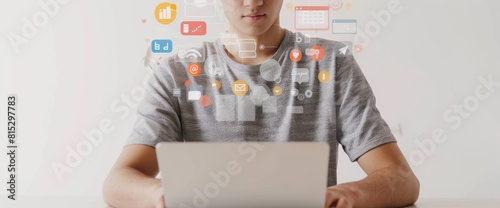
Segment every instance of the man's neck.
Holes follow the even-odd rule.
[[[250,65],[256,65],[260,64],[269,59],[275,54],[284,38],[286,31],[278,25],[268,30],[269,31],[259,36],[249,36],[237,33],[239,39],[248,39],[255,40],[256,44],[256,57],[254,58],[250,56],[246,57],[245,56],[241,57],[239,53],[240,51],[239,45],[233,46],[234,45],[224,46],[227,53],[230,58],[235,61],[241,64]]]

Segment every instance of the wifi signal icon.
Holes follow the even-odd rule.
[[[187,50],[180,50],[178,53],[178,57],[180,60],[181,61],[203,61],[204,58],[203,57],[202,53],[195,49],[189,49]]]

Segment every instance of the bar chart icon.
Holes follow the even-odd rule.
[[[175,20],[177,12],[177,6],[176,4],[172,4],[168,2],[164,2],[159,4],[158,4],[155,10],[155,14],[154,14],[157,21],[161,24],[169,24],[173,22]]]

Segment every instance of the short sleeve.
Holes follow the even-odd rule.
[[[335,99],[337,115],[337,141],[342,145],[344,150],[347,154],[351,161],[355,161],[361,156],[367,152],[383,144],[391,142],[397,142],[389,127],[381,116],[379,111],[376,107],[376,99],[370,86],[363,74],[359,66],[352,55],[343,57],[338,57],[337,61],[335,81]]]
[[[169,72],[170,68],[168,64],[164,64],[155,70],[148,82],[146,92],[144,98],[138,105],[138,117],[134,125],[131,133],[125,145],[136,144],[142,144],[154,147],[160,142],[169,142],[182,141],[182,135],[180,118],[179,113],[179,104],[177,100],[173,95],[174,84],[172,76]]]

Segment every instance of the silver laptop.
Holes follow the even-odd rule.
[[[306,142],[272,143],[259,143],[255,142],[241,143],[158,143],[156,149],[166,204],[167,208],[238,208],[282,208],[323,208],[325,203],[329,152],[329,147],[328,143]]]

